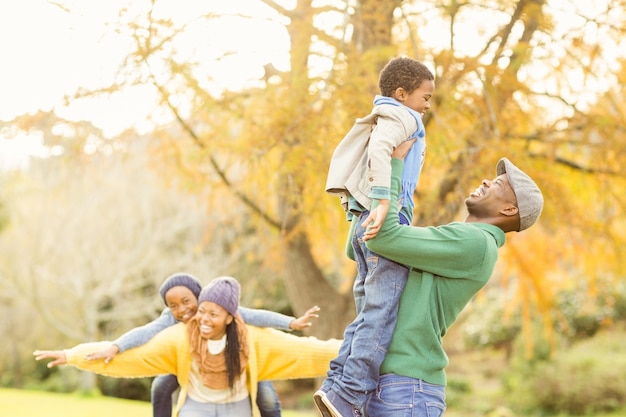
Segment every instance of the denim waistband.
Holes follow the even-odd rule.
[[[379,378],[379,384],[384,384],[389,382],[398,383],[414,384],[420,387],[425,386],[436,387],[440,387],[442,390],[445,389],[445,386],[436,384],[433,384],[423,380],[405,376],[394,374],[382,374]]]
[[[405,213],[400,212],[398,213],[399,217],[399,223],[402,225],[409,225],[410,223],[404,214]],[[358,217],[362,217],[365,218],[370,215],[369,214],[369,210],[365,210],[365,211],[358,213],[355,212],[351,214],[353,214]]]

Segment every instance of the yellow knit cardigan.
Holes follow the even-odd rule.
[[[247,381],[254,417],[260,417],[260,412],[256,405],[257,385],[259,380],[272,380],[322,377],[326,375],[329,363],[338,353],[341,341],[336,339],[324,341],[311,337],[300,337],[270,328],[260,328],[248,325],[249,358],[246,370],[247,374]],[[81,344],[65,351],[67,363],[81,369],[112,377],[134,378],[155,376],[162,374],[176,374],[181,388],[174,414],[177,417],[180,410],[186,399],[191,367],[190,349],[185,324],[180,323],[162,331],[145,344],[118,354],[110,363],[106,364],[101,360],[86,360],[85,355],[102,349],[109,346],[111,342],[98,342]]]

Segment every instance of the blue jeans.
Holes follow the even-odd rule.
[[[446,408],[445,395],[445,386],[430,384],[422,380],[391,374],[381,375],[377,390],[369,395],[365,408],[365,415],[369,417],[442,417]]]
[[[198,402],[188,397],[187,397],[184,404],[179,413],[179,417],[221,417],[225,416],[232,417],[249,417],[252,415],[252,411],[249,398],[235,402],[229,403],[206,403]]]
[[[151,388],[151,399],[153,410],[153,417],[172,417],[172,396],[175,390],[179,387],[177,379],[175,375],[160,375],[153,380]],[[262,417],[281,417],[281,410],[278,396],[271,381],[260,381],[258,384],[257,400],[256,402]]]
[[[257,388],[257,397],[256,402],[262,417],[281,417],[281,409],[278,395],[271,381],[259,381]]]
[[[174,392],[179,386],[177,379],[175,375],[160,375],[155,377],[151,386],[151,400],[153,411],[153,417],[172,417],[172,396]]]
[[[369,250],[363,240],[364,229],[361,225],[370,213],[366,211],[352,221],[359,222],[354,227],[352,242],[357,269],[357,275],[353,288],[357,312],[357,316],[344,332],[344,338],[337,357],[331,361],[327,377],[320,389],[329,393],[331,389],[345,400],[362,409],[369,393],[377,388],[379,376],[379,370],[387,352],[396,324],[399,300],[408,278],[408,267],[384,258]],[[405,218],[403,224],[408,224]]]

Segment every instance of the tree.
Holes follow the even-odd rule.
[[[333,148],[355,119],[369,109],[380,67],[393,55],[412,55],[434,68],[437,86],[432,111],[426,118],[428,149],[425,171],[417,190],[416,225],[444,223],[462,216],[464,198],[503,154],[509,157],[536,178],[548,199],[539,227],[522,235],[511,235],[503,252],[496,284],[517,286],[516,306],[521,305],[525,324],[537,313],[547,316],[556,290],[582,278],[594,282],[598,273],[618,279],[625,274],[618,258],[623,245],[624,187],[623,102],[618,78],[624,76],[614,56],[624,36],[625,5],[617,0],[601,0],[591,11],[583,0],[564,10],[548,0],[485,1],[340,1],[322,5],[306,0],[299,0],[288,8],[278,1],[258,0],[267,12],[261,17],[244,12],[231,16],[203,10],[183,24],[162,13],[156,0],[144,11],[123,11],[118,30],[133,39],[135,45],[109,91],[133,85],[151,85],[162,97],[161,105],[172,113],[174,123],[156,130],[153,137],[161,146],[159,163],[164,166],[175,160],[178,171],[190,184],[210,183],[214,191],[212,213],[227,207],[247,207],[246,217],[227,216],[220,226],[232,230],[231,250],[245,243],[252,247],[243,262],[280,276],[296,313],[318,303],[329,318],[314,330],[321,336],[337,336],[354,314],[349,288],[352,278],[352,266],[341,254],[347,228],[336,202],[323,191],[327,164]],[[235,53],[203,47],[190,52],[184,42],[214,28],[223,17],[249,23],[262,18],[283,26],[289,42],[289,65],[281,70],[269,61],[249,83],[234,91],[218,90],[203,62],[226,60]],[[236,24],[232,33],[220,33],[224,38],[241,34]],[[595,255],[580,259],[581,248]],[[585,85],[597,85],[597,91],[587,91]],[[564,223],[562,213],[571,213]]]
[[[12,311],[6,315],[12,318],[5,324],[12,334],[19,335],[20,329],[39,328],[39,334],[36,338],[39,348],[67,347],[77,343],[96,340],[111,340],[133,327],[157,318],[164,305],[158,294],[158,289],[165,278],[174,272],[191,270],[200,279],[208,281],[217,265],[232,261],[219,245],[211,245],[205,238],[206,231],[210,229],[203,192],[190,195],[175,182],[166,188],[149,165],[150,146],[140,138],[112,141],[100,140],[93,130],[89,142],[93,145],[91,154],[81,153],[80,160],[72,152],[32,161],[27,175],[20,172],[9,174],[3,189],[12,221],[0,238],[0,249],[4,255],[0,265],[3,292]],[[80,142],[70,125],[52,117],[38,119],[52,122],[36,124],[32,119],[29,125],[45,130],[64,131],[69,143]],[[17,311],[22,311],[26,305],[29,313],[34,309],[47,326],[25,326]],[[32,362],[32,343],[19,354]],[[93,389],[93,375],[86,373],[84,389]],[[64,339],[55,346],[56,334],[64,335]],[[13,358],[13,350],[7,352],[7,358]],[[235,208],[228,214],[238,215]],[[24,314],[25,321],[31,314]]]
[[[603,196],[604,209],[592,216],[587,212],[597,196],[591,195],[609,176],[616,186],[622,182],[623,146],[614,147],[615,133],[623,143],[623,112],[602,113],[601,120],[587,109],[603,92],[592,94],[570,82],[575,76],[600,85],[618,85],[606,59],[623,36],[623,3],[608,0],[589,12],[584,2],[574,3],[571,10],[561,10],[546,0],[521,0],[513,2],[382,2],[366,0],[319,6],[309,1],[298,1],[290,9],[275,1],[265,0],[270,20],[283,22],[290,41],[288,70],[279,71],[269,62],[257,81],[236,91],[212,92],[199,68],[199,57],[177,56],[177,37],[183,37],[187,29],[158,14],[158,1],[142,17],[126,16],[136,46],[122,71],[128,84],[152,84],[161,94],[164,104],[174,115],[177,126],[169,141],[188,173],[205,175],[207,180],[229,189],[232,204],[244,204],[252,216],[235,226],[262,236],[256,257],[267,260],[266,268],[276,265],[297,313],[313,303],[320,304],[327,315],[344,319],[325,323],[319,334],[337,336],[353,313],[348,287],[352,278],[350,263],[339,259],[347,225],[338,220],[336,203],[323,194],[325,170],[331,151],[355,118],[368,110],[379,68],[393,55],[408,54],[429,63],[436,73],[437,88],[432,112],[426,119],[429,148],[424,179],[418,187],[417,224],[437,224],[457,218],[462,210],[463,197],[499,157],[505,154],[536,177],[548,197],[540,232],[511,237],[504,254],[502,275],[519,287],[519,300],[528,319],[537,308],[544,313],[551,307],[552,285],[566,285],[563,272],[582,268],[572,253],[589,238],[615,255],[609,269],[619,268],[621,238],[597,228],[602,215],[623,215],[623,197],[616,192]],[[221,17],[210,12],[198,17],[202,27],[209,27]],[[581,213],[570,220],[566,231],[560,223],[559,212]],[[611,94],[615,110],[624,105],[619,95]],[[328,63],[323,71],[310,65],[315,59]],[[343,15],[333,27],[319,23]],[[590,24],[597,28],[597,39],[588,37]],[[256,18],[243,12],[239,25]],[[592,185],[581,194],[577,180]],[[610,161],[604,157],[608,144],[613,148]],[[563,242],[556,231],[575,237]],[[181,140],[177,132],[184,131],[187,141]],[[600,84],[605,77],[614,82]],[[245,32],[245,25],[233,29]]]

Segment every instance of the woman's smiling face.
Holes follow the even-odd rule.
[[[208,301],[204,301],[198,306],[197,314],[199,319],[200,333],[203,338],[211,340],[220,340],[226,333],[226,328],[233,320],[233,316],[228,313],[223,307],[215,303]]]

